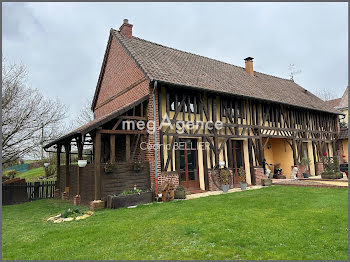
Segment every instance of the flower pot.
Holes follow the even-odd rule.
[[[78,160],[78,166],[81,167],[85,167],[87,164],[87,160]]]
[[[240,182],[241,191],[242,190],[246,190],[247,184],[247,183]]]
[[[229,184],[225,185],[222,185],[222,191],[225,193],[227,193],[229,189]]]
[[[272,184],[272,180],[270,179],[263,179],[261,180],[262,186],[271,186]]]
[[[177,199],[186,199],[186,192],[185,190],[177,189],[174,191],[174,198]]]

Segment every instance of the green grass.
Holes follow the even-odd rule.
[[[133,209],[106,210],[97,212],[91,217],[85,220],[54,224],[45,221],[49,216],[58,214],[72,205],[61,200],[41,200],[19,205],[3,207],[3,259],[40,259],[44,260],[59,259],[75,259],[79,260],[92,259],[203,259],[279,259],[348,260],[348,189],[291,187],[274,186],[268,188],[214,196],[184,201],[177,201],[140,206]]]
[[[43,176],[45,176],[45,171],[43,167],[38,167],[40,168],[34,168],[22,173],[19,174],[15,177],[18,177],[26,179],[27,182],[36,181],[38,180],[38,177]]]

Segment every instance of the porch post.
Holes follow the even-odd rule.
[[[69,193],[69,186],[70,174],[69,170],[70,160],[70,152],[71,148],[70,141],[64,145],[65,151],[65,161],[66,159],[65,168],[65,188],[64,193],[65,191],[68,195]]]
[[[60,174],[61,158],[61,150],[62,146],[61,144],[57,144],[56,161],[56,174],[57,172],[56,181],[56,192],[60,193],[59,192],[61,191],[60,184]]]
[[[101,173],[100,175],[101,169],[101,134],[99,130],[96,131],[96,132],[94,148],[95,148],[94,162],[95,166],[94,174],[95,182],[95,200],[99,200],[101,199],[100,192],[100,181]]]
[[[82,160],[83,156],[83,147],[84,143],[83,138],[82,136],[78,136],[76,139],[78,151],[78,160]],[[77,169],[77,194],[76,198],[78,198],[78,202],[77,200],[76,203],[80,204],[80,168],[78,164]]]
[[[115,163],[115,135],[111,134],[110,137],[110,159],[111,163]]]
[[[126,135],[126,162],[129,162],[130,160],[130,135]]]

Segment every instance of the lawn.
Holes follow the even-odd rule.
[[[45,172],[44,167],[40,167],[38,168],[34,168],[22,173],[20,173],[17,175],[15,176],[24,179],[26,179],[26,182],[28,182],[43,181],[38,178],[41,177],[45,177]],[[47,181],[51,181],[56,180],[55,176],[54,178],[50,178],[49,180],[44,180]]]
[[[61,200],[40,200],[20,205],[3,207],[3,259],[34,260],[75,259],[79,260],[94,259],[230,259],[241,259],[250,260],[263,259],[348,260],[348,193],[347,189],[274,186],[261,189],[208,197],[184,201],[177,201],[140,206],[132,209],[106,210],[96,212],[92,217],[84,220],[55,224],[45,221],[49,216],[58,214],[72,205]]]
[[[37,181],[39,176],[45,176],[45,171],[43,167],[38,167],[40,168],[34,168],[22,173],[19,174],[15,177],[25,178],[27,182]]]

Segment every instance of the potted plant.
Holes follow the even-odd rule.
[[[177,199],[186,199],[186,193],[185,188],[180,185],[175,189],[174,194],[174,198]]]
[[[308,178],[308,172],[307,174],[306,170],[310,164],[310,159],[306,157],[303,157],[299,163],[299,167],[298,165],[299,170],[299,174],[302,174],[304,178]]]
[[[247,185],[246,178],[246,173],[243,167],[240,167],[238,172],[239,174],[239,181],[241,189],[242,190],[246,190]]]
[[[162,201],[165,202],[172,201],[174,198],[175,185],[171,182],[165,182],[162,186]]]
[[[142,163],[138,161],[137,161],[133,163],[133,170],[136,172],[140,172],[142,168]]]
[[[116,168],[117,167],[115,163],[112,163],[111,161],[107,161],[109,162],[105,163],[104,168],[105,173],[107,173],[108,174],[113,172]]]
[[[222,185],[222,191],[225,193],[227,193],[229,189],[229,179],[231,174],[230,174],[229,170],[228,170],[224,168],[220,170],[220,178]]]

